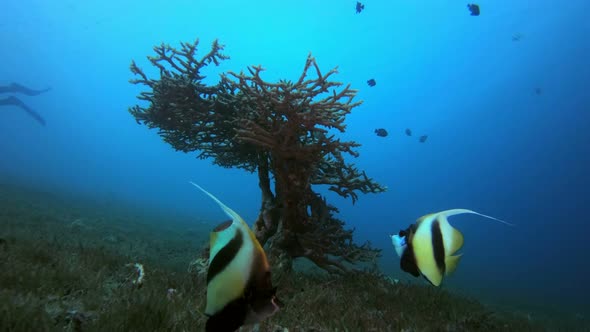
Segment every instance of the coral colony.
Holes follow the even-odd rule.
[[[345,198],[351,198],[353,204],[358,198],[358,193],[381,193],[385,189],[352,164],[345,161],[345,155],[357,157],[358,142],[340,140],[331,130],[343,133],[346,127],[344,121],[347,115],[363,102],[354,100],[358,91],[330,79],[338,72],[335,68],[323,74],[314,58],[309,54],[299,78],[293,81],[266,82],[261,76],[263,68],[259,66],[247,67],[247,73],[225,72],[216,85],[204,85],[201,70],[211,63],[217,65],[228,57],[222,53],[223,46],[214,41],[211,50],[202,57],[197,57],[198,40],[193,43],[181,43],[180,50],[164,44],[154,48],[156,55],[148,57],[151,64],[159,70],[159,79],[149,78],[133,61],[130,68],[138,78],[130,82],[148,87],[137,98],[148,103],[146,107],[137,105],[129,110],[138,123],[157,129],[163,140],[180,152],[197,152],[199,158],[210,158],[219,166],[240,168],[257,173],[262,196],[261,212],[255,223],[253,231],[279,269],[289,272],[293,258],[305,257],[327,271],[334,273],[346,273],[353,270],[352,265],[357,262],[375,262],[381,251],[368,244],[358,245],[352,242],[352,230],[344,230],[344,222],[333,216],[338,210],[313,190],[313,185],[327,185],[330,190]]]

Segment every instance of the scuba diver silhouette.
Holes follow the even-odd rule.
[[[42,125],[45,126],[46,123],[43,117],[38,113],[29,107],[21,100],[14,96],[10,96],[6,98],[0,98],[0,106],[16,106],[21,108]],[[17,83],[12,83],[7,86],[0,86],[0,94],[9,93],[20,93],[29,96],[35,96],[41,94],[50,90],[50,88],[40,90],[36,90],[28,88]]]

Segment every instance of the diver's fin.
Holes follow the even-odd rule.
[[[212,194],[207,191],[203,188],[197,184],[191,181],[188,182],[190,183],[199,189],[207,195],[217,203],[226,214],[227,215],[235,221],[240,221],[245,223],[243,220],[237,213],[227,206]]]
[[[515,224],[510,223],[491,216],[485,215],[471,210],[465,209],[449,209],[451,210],[442,211],[435,214],[440,215],[447,217],[448,217],[461,214],[473,214],[481,216],[485,218],[491,219],[507,225],[510,226],[515,226]]]
[[[38,113],[26,105],[26,104],[16,97],[12,96],[7,97],[9,98],[0,99],[0,106],[5,105],[10,105],[19,107],[22,109],[42,125],[45,126],[46,122],[44,118]]]
[[[445,259],[445,275],[449,275],[453,273],[455,271],[462,256],[462,254],[458,255],[448,256]]]
[[[50,90],[51,88],[49,87],[44,89],[38,90],[32,89],[20,84],[16,83],[12,83],[7,87],[7,91],[9,91],[13,93],[21,93],[28,96],[35,96],[41,94]]]

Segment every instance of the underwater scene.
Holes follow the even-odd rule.
[[[590,219],[590,25],[590,1],[476,1],[327,0],[323,1],[149,0],[137,1],[3,0],[0,13],[0,331],[244,331],[590,331]]]

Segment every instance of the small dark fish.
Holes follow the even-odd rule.
[[[537,86],[534,90],[535,94],[537,95],[541,95],[542,93],[542,89],[538,87]]]
[[[374,87],[376,84],[376,83],[375,79],[369,79],[367,82],[367,83],[370,87]]]
[[[406,127],[405,134],[408,136],[412,136],[412,132],[411,129],[407,128]]]
[[[520,33],[516,33],[512,35],[512,41],[515,42],[520,41],[522,37],[522,34]]]
[[[388,132],[383,128],[378,128],[380,129],[375,129],[375,131],[374,131],[376,135],[380,137],[384,137],[388,136]]]
[[[479,16],[480,14],[480,10],[479,5],[475,4],[467,4],[467,6],[470,12],[471,12],[471,16]]]
[[[420,143],[423,143],[427,140],[428,136],[429,135],[424,135],[420,137],[419,140]]]
[[[356,6],[356,12],[357,14],[362,12],[363,11],[365,6],[360,2],[357,1]]]

